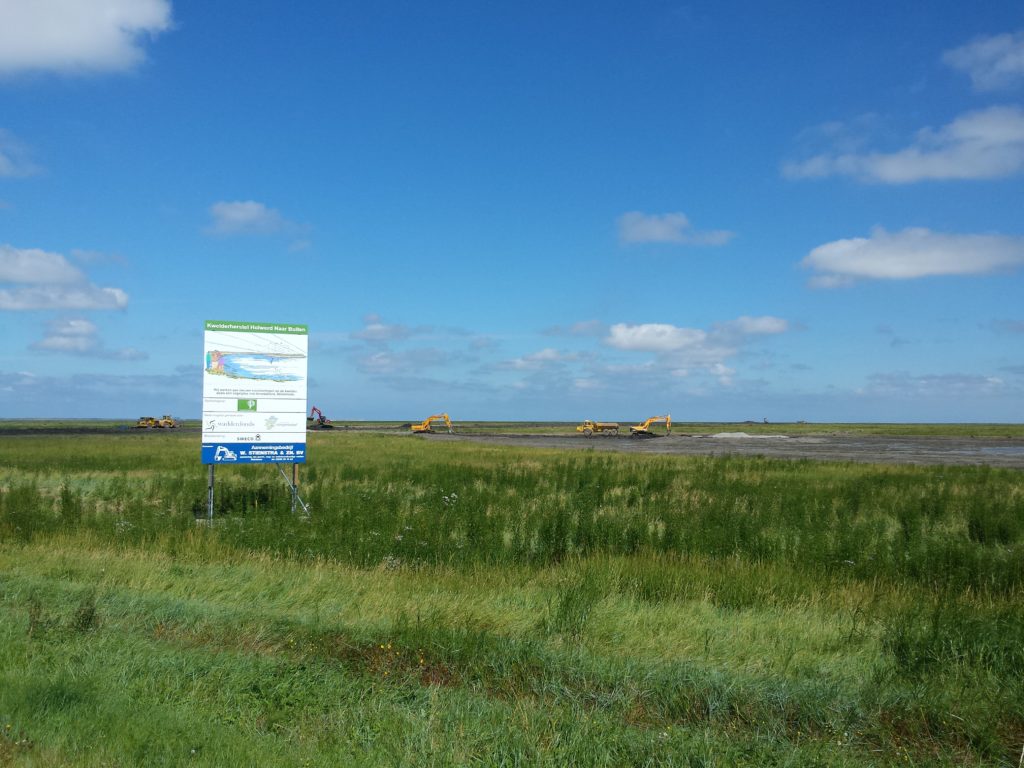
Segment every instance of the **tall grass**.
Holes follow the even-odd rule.
[[[592,554],[698,554],[787,564],[826,575],[888,580],[1010,594],[1024,581],[1024,484],[1018,471],[974,467],[892,467],[747,458],[672,457],[508,451],[392,438],[331,436],[312,448],[312,461],[302,472],[301,492],[313,512],[308,518],[291,514],[289,489],[274,467],[218,467],[215,536],[242,550],[270,551],[297,557],[326,557],[366,567],[386,562],[398,565],[548,564]],[[5,492],[0,497],[0,531],[24,539],[53,530],[85,529],[115,541],[139,544],[189,529],[206,508],[206,477],[189,440],[171,438],[157,444],[123,438],[130,450],[113,450],[91,438],[63,440],[57,444],[21,438],[3,456]]]
[[[686,746],[665,765],[696,755],[730,755],[751,765],[811,760],[800,741],[806,737],[828,764],[1010,764],[1024,737],[1024,483],[1020,472],[979,467],[900,467],[744,458],[675,457],[494,448],[391,436],[311,435],[310,463],[301,469],[301,491],[311,515],[292,514],[288,487],[274,467],[218,467],[215,524],[196,525],[205,516],[206,475],[193,440],[184,435],[48,438],[25,435],[0,441],[0,551],[15,574],[0,578],[0,607],[24,617],[24,636],[56,653],[153,633],[185,648],[232,648],[245,657],[255,636],[265,652],[312,664],[319,674],[336,662],[355,674],[414,690],[436,686],[473,696],[478,713],[530,705],[546,711],[592,712],[628,750],[539,751],[504,734],[509,756],[615,763],[615,756],[658,764],[644,729],[684,728]],[[54,712],[74,709],[93,694],[40,670],[37,688],[0,698],[42,728]],[[257,684],[259,701],[299,695],[301,703],[278,707],[307,714],[318,706],[307,681],[291,694]],[[132,565],[111,588],[103,557],[162,561],[154,573]],[[329,579],[346,599],[296,585],[336,567]],[[373,592],[358,611],[350,603],[372,573]],[[751,757],[729,751],[727,733],[748,741]],[[565,738],[600,738],[583,726],[561,734]],[[692,739],[703,728],[712,736],[699,749]],[[384,612],[379,622],[365,622],[374,604]],[[269,606],[265,595],[291,595]]]

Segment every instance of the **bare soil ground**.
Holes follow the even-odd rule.
[[[874,463],[950,465],[986,465],[1024,470],[1024,438],[990,438],[836,435],[793,436],[771,435],[748,435],[739,431],[713,435],[677,435],[638,439],[625,436],[595,436],[590,438],[574,435],[559,436],[520,434],[486,435],[435,434],[423,437],[430,440],[473,441],[492,445],[684,455],[741,455],[788,459],[809,459]]]
[[[626,436],[596,435],[590,438],[577,434],[558,435],[506,432],[499,434],[439,433],[409,437],[417,439],[479,443],[523,447],[684,455],[741,455],[788,459],[808,459],[893,464],[953,465],[983,465],[1024,470],[1024,437],[989,437],[829,434],[749,434],[738,430],[713,434],[677,434],[639,439]],[[68,425],[8,428],[0,423],[0,436],[101,434],[114,435],[168,435],[185,433],[200,434],[198,426],[189,425],[172,430],[135,429],[122,425]],[[407,425],[344,426],[328,431],[340,434],[348,431],[393,432],[408,436]]]

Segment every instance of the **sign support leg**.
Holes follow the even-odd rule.
[[[298,464],[294,463],[292,465],[292,478],[291,487],[292,493],[291,510],[294,515],[298,496]]]
[[[207,517],[208,521],[212,521],[214,512],[214,492],[215,474],[214,465],[210,463],[209,468],[208,490],[207,509]]]
[[[301,506],[303,513],[308,517],[310,513],[308,505],[299,496],[297,483],[298,479],[298,464],[292,463],[292,477],[290,483],[283,467],[280,463],[276,465],[283,478],[289,483],[291,493],[291,506],[293,514],[297,505]]]

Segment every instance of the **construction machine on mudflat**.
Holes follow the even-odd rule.
[[[640,424],[630,427],[630,433],[631,437],[654,437],[659,435],[651,430],[652,425],[661,423],[665,424],[666,430],[666,436],[671,434],[672,419],[670,414],[662,416],[655,416],[648,419]]]
[[[434,433],[433,424],[443,422],[446,427],[449,434],[454,433],[454,427],[447,413],[442,413],[433,415],[429,417],[421,423],[410,425],[411,432],[415,434],[423,434]]]

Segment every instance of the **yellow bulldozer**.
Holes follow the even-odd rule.
[[[665,424],[666,430],[665,434],[670,436],[671,432],[672,420],[671,415],[665,415],[663,416],[655,416],[648,419],[640,424],[630,427],[630,433],[631,437],[653,437],[658,434],[651,430],[652,425],[661,423]]]
[[[413,424],[410,428],[414,434],[425,434],[434,432],[433,426],[435,422],[443,422],[447,428],[448,433],[452,434],[454,430],[452,423],[447,413],[444,413],[431,416],[419,424]]]
[[[159,418],[150,416],[140,417],[136,423],[134,428],[159,428],[163,429],[176,428],[179,426],[179,422],[172,416],[166,414]]]

